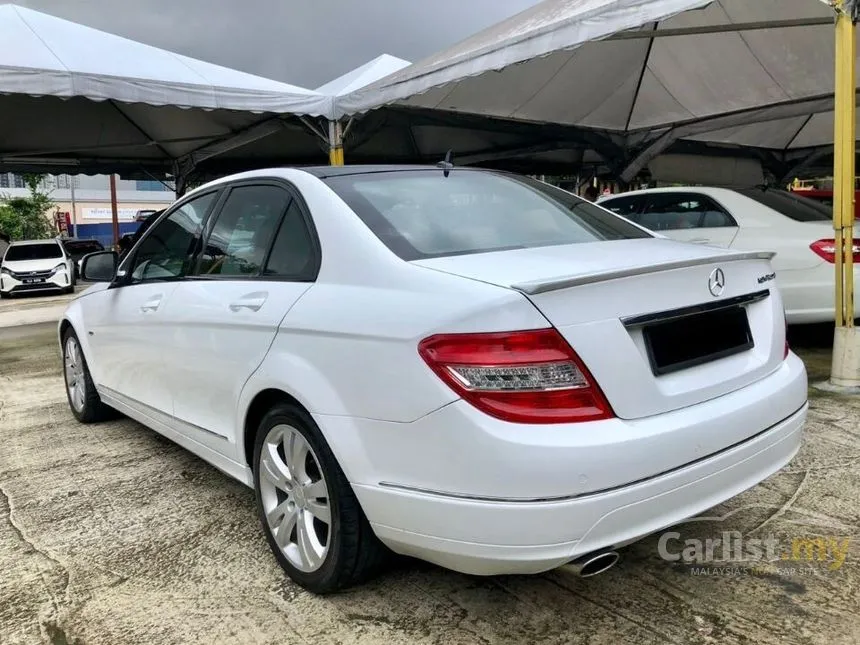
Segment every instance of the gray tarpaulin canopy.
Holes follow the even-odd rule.
[[[346,117],[380,109],[421,109],[574,126],[604,133],[625,151],[621,170],[629,178],[652,158],[679,141],[751,146],[779,153],[789,171],[792,163],[802,163],[807,151],[832,144],[833,42],[833,9],[819,0],[547,0],[458,44],[364,88],[335,99],[336,116]]]
[[[0,10],[0,142],[0,163],[4,168],[50,172],[74,172],[77,165],[89,172],[124,170],[128,172],[171,170],[173,162],[190,160],[193,153],[198,161],[213,153],[237,145],[236,134],[256,126],[270,132],[285,128],[295,131],[296,153],[322,156],[320,146],[308,129],[298,122],[274,116],[329,116],[332,98],[313,91],[189,58],[15,5],[1,5]]]

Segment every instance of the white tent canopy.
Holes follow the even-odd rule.
[[[817,0],[547,0],[450,48],[364,88],[334,99],[337,116],[354,115],[385,106],[431,109],[575,126],[624,135],[636,153],[626,168],[634,173],[648,160],[680,139],[769,148],[782,151],[832,144],[833,38],[833,10]]]
[[[15,5],[1,5],[0,13],[0,93],[28,94],[34,96],[83,97],[96,101],[109,99],[125,103],[144,103],[157,106],[166,105],[188,108],[221,109],[316,115],[329,114],[330,99],[316,92],[193,59]]]
[[[189,174],[198,164],[217,155],[225,155],[273,134],[288,134],[291,159],[325,162],[325,150],[310,118],[330,115],[332,98],[316,92],[182,56],[15,5],[0,5],[0,114],[0,167],[17,172],[119,172],[127,176],[176,175],[181,179]]]
[[[412,64],[408,61],[388,54],[383,54],[341,76],[334,79],[314,90],[321,95],[340,96],[361,89]]]

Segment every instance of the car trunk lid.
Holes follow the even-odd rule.
[[[642,418],[689,406],[740,389],[777,369],[784,357],[783,305],[774,284],[769,252],[738,253],[657,239],[644,239],[569,245],[447,257],[415,261],[420,266],[518,290],[524,294],[562,334],[585,363],[620,418]],[[717,276],[721,287],[710,290]]]

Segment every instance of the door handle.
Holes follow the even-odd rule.
[[[156,311],[159,307],[162,299],[162,295],[160,294],[153,297],[146,301],[140,308],[141,312],[149,312]]]
[[[261,308],[266,301],[268,296],[267,292],[257,292],[248,294],[230,304],[229,307],[231,311],[236,312],[246,309],[257,312]]]
[[[688,240],[692,243],[695,243],[702,244],[710,242],[710,238],[696,238]]]

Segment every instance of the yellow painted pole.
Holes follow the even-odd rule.
[[[834,263],[835,277],[835,324],[837,328],[844,326],[844,297],[843,293],[844,283],[844,261],[842,237],[842,203],[844,194],[842,188],[843,162],[843,151],[842,140],[844,133],[844,110],[841,104],[841,88],[844,84],[842,79],[845,70],[844,57],[844,40],[841,36],[841,30],[846,16],[842,13],[841,2],[837,9],[837,18],[835,34],[834,79],[834,136],[833,161],[834,165],[833,174],[833,222],[835,245]]]
[[[835,37],[835,92],[834,121],[834,224],[836,243],[836,295],[837,299],[836,326],[854,327],[853,236],[854,212],[855,142],[855,122],[856,114],[855,91],[855,61],[856,51],[854,22],[845,10],[847,3],[841,2],[838,8]]]
[[[844,324],[849,327],[854,327],[854,269],[853,264],[855,205],[856,102],[856,47],[855,28],[852,20],[845,19],[843,40],[845,64],[843,95],[844,106],[843,119],[843,174],[842,217],[844,256],[844,301],[845,305]]]
[[[831,385],[860,391],[860,334],[854,324],[854,275],[853,258],[854,238],[855,152],[856,86],[855,68],[856,50],[854,17],[856,0],[837,0],[835,7],[837,14],[835,32],[834,139],[834,197],[833,220],[835,247],[835,325]]]
[[[339,121],[329,121],[329,163],[333,166],[344,166],[343,133],[342,126]]]

